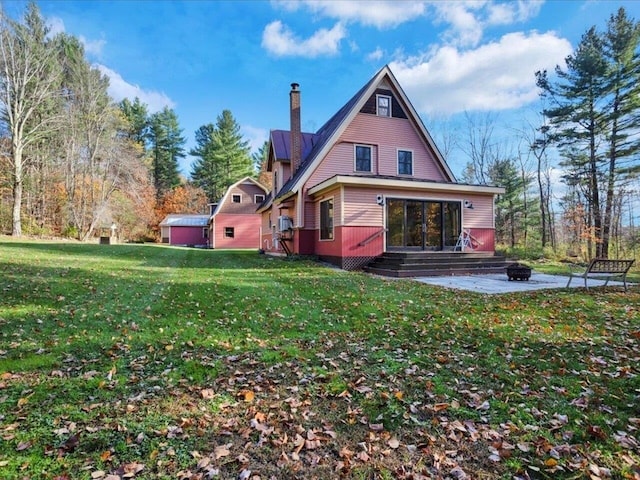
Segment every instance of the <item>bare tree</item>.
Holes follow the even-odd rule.
[[[56,86],[60,71],[56,58],[56,52],[47,38],[48,30],[35,3],[29,3],[22,24],[7,17],[4,11],[0,9],[0,115],[7,128],[11,141],[9,159],[12,168],[13,182],[12,235],[22,236],[21,216],[24,175],[29,160],[25,153],[26,148],[46,135],[54,119],[49,115],[37,115],[38,111],[44,108],[47,103],[58,94]]]
[[[466,130],[468,135],[466,141],[461,142],[460,149],[469,157],[469,161],[463,175],[465,181],[471,183],[486,184],[488,179],[488,173],[492,165],[500,155],[493,136],[496,120],[495,116],[488,114],[483,116],[475,115],[465,112],[465,117],[467,124]]]

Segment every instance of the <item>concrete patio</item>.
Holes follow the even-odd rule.
[[[567,276],[551,275],[533,271],[531,277],[528,281],[509,281],[505,273],[492,274],[432,277],[416,277],[416,281],[432,285],[487,294],[497,294],[532,291],[536,290],[565,288],[569,279]],[[569,288],[584,288],[584,279],[574,277]],[[605,285],[605,280],[588,279],[587,285],[592,288]],[[623,283],[618,281],[609,281],[608,286],[619,286],[622,291]],[[627,286],[632,285],[627,282]]]

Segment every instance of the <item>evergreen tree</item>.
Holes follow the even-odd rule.
[[[146,143],[149,133],[149,117],[147,105],[141,102],[137,96],[132,103],[127,97],[121,101],[118,105],[129,126],[125,133],[128,138],[141,146],[146,151]]]
[[[157,198],[161,198],[165,193],[181,183],[179,174],[178,159],[185,157],[184,148],[186,141],[179,126],[177,114],[166,106],[163,110],[152,115],[149,124],[149,139],[153,165],[152,169]]]
[[[638,110],[640,106],[640,62],[638,54],[640,43],[640,25],[627,17],[625,10],[621,7],[615,16],[610,17],[607,30],[604,35],[604,51],[609,67],[605,80],[605,91],[608,101],[605,116],[608,126],[608,163],[605,174],[606,184],[606,193],[605,210],[603,218],[602,247],[602,256],[608,257],[613,217],[616,183],[640,172],[640,166],[636,160],[640,147],[640,139],[637,134]]]
[[[557,82],[552,83],[545,72],[536,72],[537,82],[550,107],[543,112],[549,118],[550,124],[555,130],[552,136],[561,148],[565,148],[565,160],[563,166],[578,171],[584,172],[587,180],[589,205],[592,216],[591,221],[597,239],[602,237],[602,222],[598,184],[599,163],[603,160],[599,149],[599,141],[604,127],[602,117],[604,82],[607,67],[603,52],[602,40],[593,26],[581,39],[576,51],[566,59],[567,70],[556,67]],[[568,148],[573,149],[582,149],[589,153],[585,156],[575,156],[566,154]],[[601,243],[597,241],[597,256],[601,255]],[[577,160],[585,163],[581,165],[573,163]]]
[[[191,176],[194,183],[206,191],[210,201],[216,201],[231,184],[244,177],[254,174],[249,144],[243,138],[240,132],[240,127],[229,110],[225,110],[217,118],[215,127],[210,124],[200,127],[196,133],[196,141],[198,146],[189,153],[192,155],[198,157],[192,169]]]
[[[518,242],[518,237],[517,233],[525,230],[524,219],[524,209],[523,194],[525,190],[530,182],[530,178],[522,178],[514,161],[510,159],[499,159],[492,164],[488,172],[491,182],[497,185],[501,185],[505,190],[504,194],[499,195],[496,200],[496,240],[501,243],[508,243],[511,247],[515,247]]]
[[[258,151],[252,155],[254,166],[254,170],[256,173],[258,182],[265,186],[270,190],[272,189],[272,177],[271,173],[267,171],[268,165],[269,146],[269,142],[265,141]]]
[[[214,124],[207,124],[200,127],[195,133],[196,147],[188,153],[196,158],[192,165],[191,178],[194,183],[205,191],[207,197],[210,202],[215,202],[221,197],[224,192],[224,186],[221,178],[218,174],[218,165],[215,161],[213,153],[214,138],[216,130]]]

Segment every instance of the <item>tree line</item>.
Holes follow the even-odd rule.
[[[62,236],[86,240],[115,224],[122,238],[130,240],[147,240],[156,237],[158,223],[168,213],[208,213],[208,204],[216,202],[228,186],[244,176],[257,176],[266,151],[265,146],[253,157],[230,111],[224,110],[214,123],[200,127],[196,133],[197,146],[188,153],[196,157],[189,181],[180,174],[179,160],[185,157],[185,139],[176,112],[167,107],[153,114],[138,98],[116,102],[108,95],[109,79],[87,61],[82,43],[75,37],[65,34],[51,35],[36,4],[30,2],[20,20],[11,19],[0,8],[0,232],[20,236],[24,234]]]
[[[511,150],[494,141],[495,117],[467,115],[466,139],[462,141],[462,148],[469,159],[463,177],[468,182],[493,183],[505,187],[505,193],[498,197],[496,205],[496,236],[498,243],[508,248],[541,252],[546,249],[558,254],[561,250],[587,258],[617,256],[634,256],[640,241],[640,237],[634,223],[639,205],[638,181],[640,170],[640,24],[627,16],[623,7],[608,19],[606,31],[600,32],[594,27],[588,29],[573,52],[566,59],[564,66],[557,66],[553,72],[539,71],[534,73],[542,105],[539,122],[514,133],[519,145]],[[554,188],[558,189],[560,180],[563,194],[554,195]],[[562,172],[559,179],[553,179],[555,172]]]

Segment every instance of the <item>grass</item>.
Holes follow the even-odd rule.
[[[0,479],[177,478],[462,478],[462,471],[470,478],[580,478],[595,475],[634,479],[640,476],[639,438],[640,420],[640,289],[635,285],[626,294],[618,288],[561,290],[491,296],[451,291],[406,280],[390,280],[332,269],[304,260],[277,259],[247,251],[216,251],[148,245],[98,245],[20,241],[5,238],[0,241]]]

